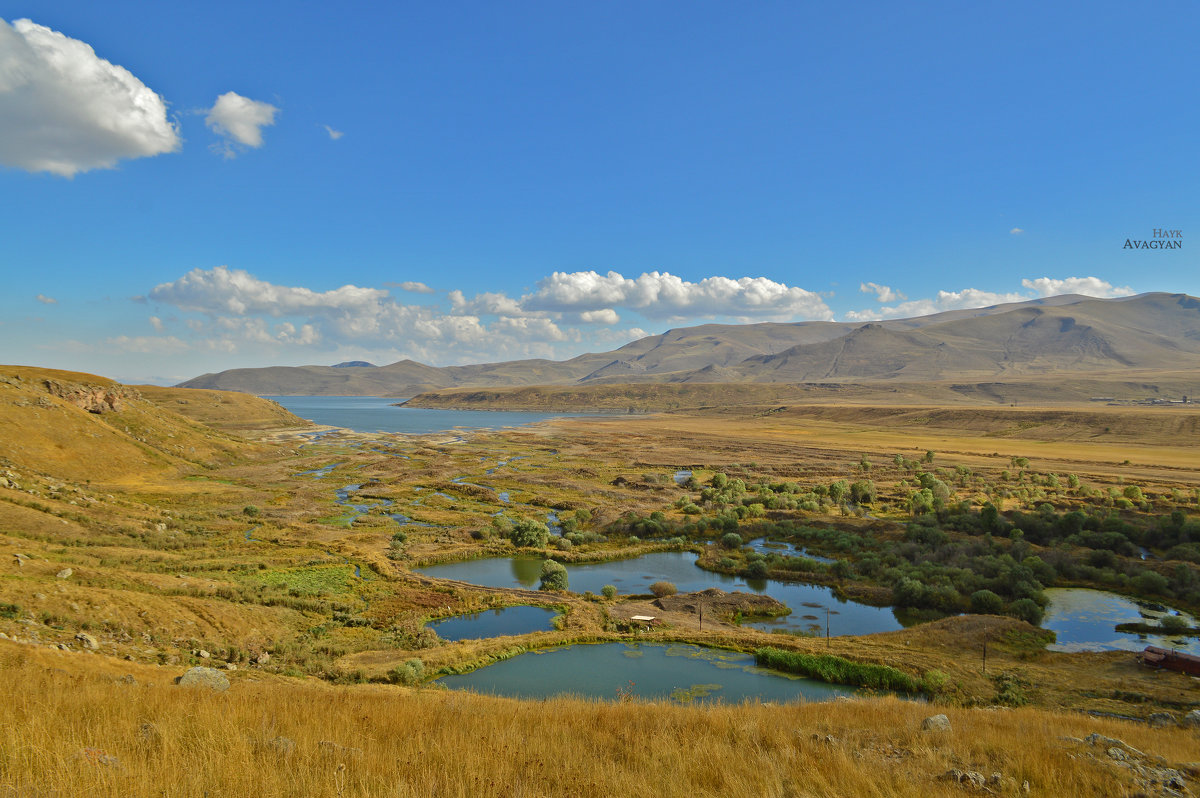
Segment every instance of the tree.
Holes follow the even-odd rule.
[[[618,593],[617,588],[612,584],[602,586],[601,593],[605,599],[610,600],[616,597]]]
[[[1008,605],[1006,614],[1024,620],[1034,626],[1040,625],[1043,617],[1043,611],[1041,606],[1031,599],[1027,598],[1023,598],[1015,601]]]
[[[541,571],[541,579],[539,590],[546,591],[564,591],[568,589],[568,574],[565,566],[549,558],[543,564]]]
[[[829,485],[829,498],[836,504],[841,504],[844,500],[849,490],[849,483],[845,480],[839,480]]]
[[[857,504],[871,504],[875,501],[876,495],[876,487],[872,480],[860,480],[851,484],[849,490],[850,496],[852,501]]]
[[[659,581],[650,585],[649,589],[652,594],[660,598],[665,596],[674,595],[677,591],[676,585],[668,581]]]
[[[549,530],[546,524],[528,519],[522,519],[514,524],[511,535],[512,541],[517,547],[538,548],[544,548],[547,544],[549,537]]]
[[[721,545],[728,549],[737,549],[741,547],[744,542],[742,537],[737,532],[729,532],[722,536],[721,541]]]

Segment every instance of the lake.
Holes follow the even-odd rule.
[[[395,407],[396,403],[405,400],[394,398],[351,396],[263,396],[276,402],[294,414],[318,424],[340,427],[364,433],[382,432],[410,434],[426,434],[462,429],[475,430],[519,426],[562,417],[580,417],[588,414],[525,412],[519,411],[468,410]]]
[[[1116,632],[1115,627],[1119,623],[1136,622],[1154,623],[1165,614],[1127,597],[1105,591],[1079,588],[1050,588],[1044,592],[1050,600],[1041,627],[1054,631],[1057,636],[1056,643],[1049,646],[1052,651],[1090,651],[1119,650],[1142,651],[1148,644],[1200,655],[1200,640],[1194,638],[1172,637]],[[1191,615],[1183,614],[1183,618],[1193,626],[1198,623]]]
[[[703,701],[734,703],[750,700],[779,702],[824,701],[862,693],[857,689],[796,677],[755,666],[753,655],[683,644],[609,643],[601,644],[581,644],[531,651],[468,673],[442,677],[437,681],[446,687],[520,698],[543,698],[563,694],[614,700],[626,695],[649,699],[668,699],[680,703]]]
[[[428,624],[442,639],[450,641],[517,635],[553,629],[553,620],[557,613],[553,610],[542,607],[523,605],[453,616],[433,621]]]
[[[697,554],[689,552],[655,552],[634,558],[600,563],[567,564],[569,590],[578,593],[589,591],[599,594],[604,585],[613,584],[621,594],[648,593],[650,584],[662,580],[672,582],[680,592],[692,592],[714,587],[727,591],[764,593],[782,602],[792,609],[791,615],[761,621],[745,622],[745,626],[765,629],[798,630],[823,633],[828,615],[830,635],[859,635],[901,629],[902,625],[893,610],[836,598],[828,587],[771,580],[752,580],[706,571],[696,567]],[[416,570],[427,576],[459,580],[487,587],[537,589],[543,559],[535,557],[481,559],[431,566]]]

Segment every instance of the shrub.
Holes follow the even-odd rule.
[[[612,584],[602,586],[601,593],[605,599],[610,600],[614,599],[618,593],[617,588]]]
[[[257,506],[249,505],[243,508],[243,513],[247,516],[253,518],[258,516],[260,514],[260,510]]]
[[[541,580],[539,589],[545,591],[564,591],[568,589],[568,574],[565,566],[549,558],[543,564],[541,571]]]
[[[983,589],[973,593],[970,598],[970,604],[971,612],[977,614],[987,614],[998,615],[1003,613],[1004,607],[1004,601],[999,595],[989,590]]]
[[[555,540],[555,547],[561,550],[565,551],[573,548],[573,544],[571,540],[566,538],[559,538]]]
[[[756,579],[765,579],[768,574],[768,569],[764,560],[759,559],[748,563],[746,574],[749,578]]]
[[[662,597],[677,594],[677,587],[672,583],[668,581],[659,581],[650,585],[649,589],[651,593],[657,597]]]
[[[544,548],[547,544],[549,537],[549,530],[546,524],[528,519],[521,519],[514,524],[511,534],[512,541],[517,547],[536,548]]]
[[[402,665],[395,668],[388,673],[389,680],[397,684],[407,685],[411,686],[420,683],[424,677],[424,665],[422,660],[418,658],[414,658],[407,661]]]
[[[875,484],[870,480],[860,480],[851,484],[849,489],[851,500],[857,504],[871,504],[876,500],[877,490]]]
[[[1015,601],[1008,605],[1006,614],[1023,620],[1035,626],[1040,625],[1043,617],[1043,611],[1041,606],[1031,599],[1027,598],[1023,598]]]
[[[743,545],[744,541],[742,537],[737,532],[729,532],[722,536],[721,541],[720,540],[722,546],[728,549],[738,549]]]

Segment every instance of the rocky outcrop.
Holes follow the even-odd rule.
[[[125,401],[140,399],[140,394],[136,391],[121,385],[103,386],[61,382],[47,379],[42,382],[43,388],[50,394],[66,401],[90,413],[98,414],[123,410]]]
[[[218,670],[210,667],[191,667],[187,672],[177,679],[177,685],[188,687],[204,687],[220,693],[231,687],[228,678]]]

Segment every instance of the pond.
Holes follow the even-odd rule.
[[[524,605],[502,608],[474,613],[459,615],[433,621],[428,624],[442,639],[452,641],[527,634],[533,632],[553,629],[553,620],[557,613],[553,610],[541,607]]]
[[[765,555],[772,554],[778,554],[784,556],[793,556],[802,557],[822,563],[829,564],[836,563],[835,559],[808,552],[802,544],[797,544],[786,541],[763,538],[759,538],[745,545],[752,550]]]
[[[468,673],[443,677],[438,681],[447,687],[519,698],[542,698],[564,694],[612,700],[627,695],[648,699],[669,699],[677,702],[708,701],[735,703],[750,700],[778,702],[823,701],[862,693],[858,689],[800,678],[755,666],[753,655],[683,644],[607,643],[575,645],[536,650]]]
[[[380,397],[348,396],[263,396],[278,403],[296,415],[319,424],[346,428],[358,432],[384,432],[414,434],[425,434],[460,429],[491,429],[523,425],[561,417],[575,417],[587,414],[412,408],[394,406],[403,399]]]
[[[1154,623],[1166,613],[1133,599],[1105,591],[1079,588],[1050,588],[1044,592],[1050,600],[1041,627],[1056,632],[1057,641],[1048,648],[1059,651],[1089,651],[1118,650],[1141,651],[1147,644],[1200,655],[1200,640],[1194,638],[1170,637],[1117,632],[1115,628],[1116,624],[1141,622]],[[1181,616],[1192,626],[1198,625],[1196,619],[1186,613]]]
[[[671,581],[680,592],[692,592],[714,587],[730,592],[739,590],[766,594],[786,604],[793,612],[789,615],[762,621],[746,622],[746,626],[771,630],[824,632],[827,616],[831,635],[859,635],[901,629],[902,625],[891,608],[881,608],[836,598],[828,587],[770,580],[752,580],[706,571],[696,567],[697,554],[689,552],[655,552],[635,558],[599,563],[567,564],[569,589],[578,593],[590,591],[599,594],[604,585],[613,584],[621,594],[648,593],[650,585],[658,581]],[[537,588],[543,559],[535,557],[514,557],[472,560],[417,569],[426,576],[459,580],[487,587],[510,588]]]

